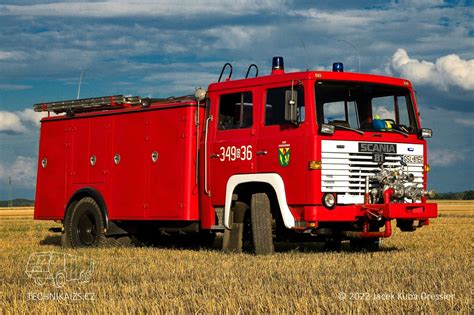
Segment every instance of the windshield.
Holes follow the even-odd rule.
[[[318,120],[318,124],[330,124],[344,128],[350,128],[365,131],[399,131],[405,133],[416,133],[418,129],[409,90],[402,87],[368,83],[354,82],[329,81],[325,82],[316,82],[315,87],[316,104]]]

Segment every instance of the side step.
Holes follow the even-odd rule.
[[[217,218],[217,224],[212,226],[211,225],[211,230],[216,231],[224,232],[225,230],[224,221],[223,223],[224,217],[224,208],[220,207],[219,208],[215,208],[215,214]]]
[[[215,225],[211,226],[211,229],[212,231],[223,232],[225,231],[225,226],[223,225]]]

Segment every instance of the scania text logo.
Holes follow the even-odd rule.
[[[374,153],[372,152],[383,153],[396,153],[397,151],[396,144],[376,143],[359,143],[359,152],[367,152]]]

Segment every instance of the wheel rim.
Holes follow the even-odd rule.
[[[85,245],[91,245],[95,243],[97,237],[96,228],[96,223],[94,218],[92,214],[90,213],[86,213],[79,219],[77,229],[77,235],[80,242]]]

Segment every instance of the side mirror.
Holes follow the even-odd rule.
[[[297,99],[298,95],[297,91],[293,90],[286,90],[285,93],[285,120],[290,122],[294,124],[298,124],[297,111]]]
[[[432,136],[432,129],[426,128],[422,128],[419,132],[418,134],[420,138],[431,138]]]

